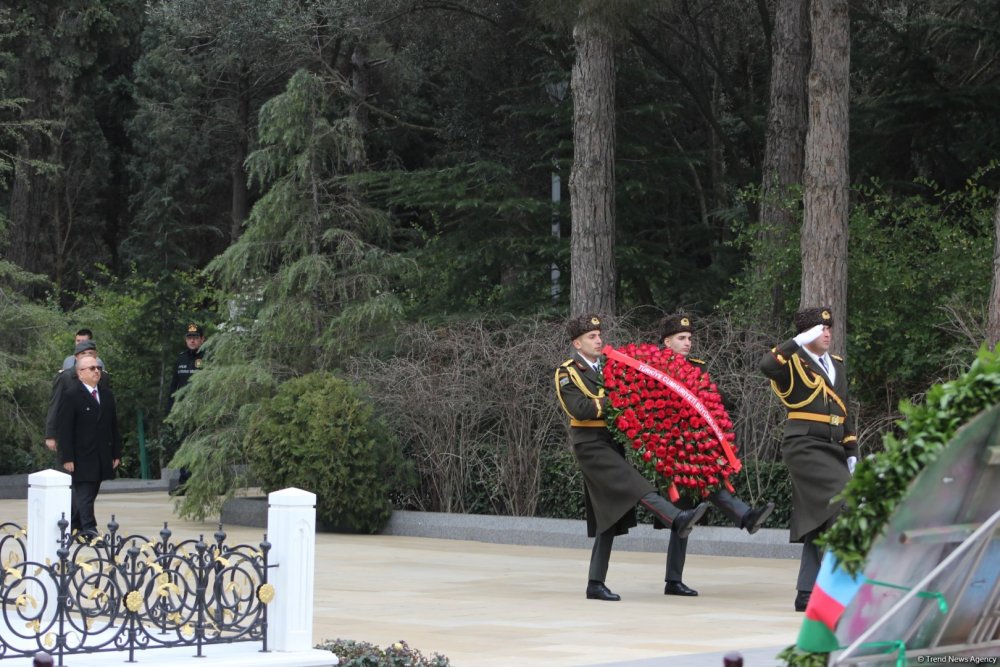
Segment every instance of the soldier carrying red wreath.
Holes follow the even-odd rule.
[[[637,525],[635,507],[640,504],[683,537],[687,537],[706,511],[708,505],[703,503],[690,510],[681,510],[657,493],[655,487],[625,459],[624,447],[612,437],[605,420],[608,398],[605,394],[601,371],[602,357],[601,320],[597,315],[587,314],[569,320],[566,329],[574,351],[572,356],[555,370],[555,388],[559,402],[570,419],[569,430],[570,444],[583,474],[588,536],[595,538],[591,557],[586,598],[617,602],[621,597],[609,590],[605,583],[614,536],[628,533],[628,529]]]
[[[723,486],[709,493],[706,500],[714,505],[736,526],[746,530],[751,535],[756,533],[773,511],[775,506],[772,501],[753,509]],[[686,362],[704,371],[705,361],[689,356],[693,343],[692,319],[686,314],[673,314],[665,317],[659,322],[658,328],[663,347],[684,358]],[[698,592],[684,584],[682,580],[688,541],[686,537],[682,537],[675,531],[671,529],[666,565],[665,586],[664,593],[668,595],[697,596]]]

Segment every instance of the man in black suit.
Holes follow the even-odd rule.
[[[71,526],[83,538],[94,538],[98,536],[94,505],[102,480],[111,479],[120,462],[121,452],[121,436],[118,428],[115,400],[110,388],[100,386],[101,370],[94,356],[82,355],[77,359],[76,370],[77,381],[66,387],[60,401],[57,418],[57,443],[59,456],[63,469],[72,475],[72,507]]]
[[[101,376],[99,386],[99,391],[105,391],[109,386],[109,375],[103,362],[98,356],[96,345],[90,337],[81,338],[78,334],[78,340],[75,345],[73,357],[68,357],[74,362],[67,366],[64,362],[64,367],[56,374],[46,419],[45,432],[45,446],[52,451],[57,451],[57,419],[62,398],[68,389],[74,389],[78,383],[76,365],[82,362],[85,357],[96,362],[101,369]]]
[[[605,583],[614,536],[624,534],[637,525],[635,507],[641,504],[665,525],[670,526],[682,537],[686,537],[706,512],[706,504],[682,511],[657,493],[655,487],[625,459],[624,447],[614,439],[606,424],[605,413],[608,402],[600,369],[603,361],[600,319],[596,315],[588,314],[570,320],[567,324],[567,332],[574,348],[573,356],[555,370],[555,389],[560,404],[570,419],[570,444],[583,474],[588,536],[595,538],[590,564],[586,598],[617,602],[621,597],[609,590]]]

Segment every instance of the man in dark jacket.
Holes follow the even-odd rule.
[[[175,399],[174,394],[186,385],[193,374],[202,368],[204,354],[200,349],[205,339],[204,333],[201,326],[192,323],[186,326],[185,337],[185,343],[186,349],[181,352],[177,358],[174,372],[168,392],[168,414],[172,407]]]
[[[201,347],[205,339],[202,327],[191,322],[185,329],[185,343],[186,349],[179,354],[175,363],[175,369],[168,392],[168,414],[172,409],[175,399],[175,393],[186,386],[193,374],[202,369],[204,354]],[[165,462],[169,462],[173,458],[182,437],[170,428],[167,438],[168,444],[165,448]],[[184,486],[190,477],[191,473],[186,467],[179,470],[178,487],[171,490],[172,494],[184,494]]]
[[[829,353],[833,323],[830,307],[802,309],[793,317],[797,335],[764,354],[760,364],[761,371],[771,380],[771,388],[788,411],[782,444],[782,457],[789,471],[792,483],[792,512],[790,526],[790,541],[803,543],[795,604],[796,611],[805,611],[820,566],[821,554],[814,541],[836,518],[843,504],[833,500],[843,489],[852,474],[858,451],[853,415],[848,412],[848,382],[846,365],[841,357]]]
[[[103,480],[111,479],[120,462],[121,452],[121,438],[118,426],[115,400],[110,388],[100,388],[101,370],[94,357],[84,356],[78,359],[76,367],[77,381],[63,393],[57,417],[58,453],[63,469],[72,476],[72,510],[71,525],[84,539],[97,537],[97,524],[94,512],[94,504]]]
[[[751,535],[756,533],[774,510],[774,503],[770,502],[756,508],[751,508],[741,499],[723,487],[708,496],[708,501],[715,506],[735,525],[746,530]],[[684,314],[674,314],[664,317],[659,324],[659,337],[664,347],[683,357],[690,363],[705,371],[705,361],[689,356],[693,342],[692,318]],[[685,584],[682,580],[688,542],[687,538],[680,537],[675,529],[671,531],[667,557],[664,593],[668,595],[697,596],[698,592]],[[731,405],[726,404],[727,411]]]
[[[682,511],[658,494],[653,485],[626,461],[623,446],[615,441],[606,426],[604,416],[608,401],[603,389],[601,322],[598,316],[589,314],[569,320],[567,330],[574,349],[573,356],[555,370],[555,388],[560,404],[570,419],[570,444],[583,473],[588,535],[595,538],[591,557],[586,598],[617,602],[621,597],[608,590],[605,581],[614,537],[625,533],[637,524],[635,510],[637,504],[641,504],[663,523],[686,537],[708,508],[704,503],[694,509]]]
[[[60,370],[55,378],[46,419],[45,432],[45,443],[48,449],[57,451],[58,424],[57,419],[62,399],[67,390],[75,389],[79,382],[76,371],[76,365],[83,362],[85,358],[99,366],[101,370],[99,385],[99,389],[103,391],[110,386],[109,375],[105,370],[105,366],[97,354],[96,344],[89,337],[78,341],[74,349],[73,364]]]

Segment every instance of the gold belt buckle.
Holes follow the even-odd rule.
[[[841,425],[842,421],[841,417],[837,415],[830,415],[830,424],[833,426],[837,426]]]

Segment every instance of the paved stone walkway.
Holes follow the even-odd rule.
[[[442,653],[457,667],[546,667],[612,665],[623,667],[711,667],[722,664],[721,655],[730,650],[745,652],[747,667],[775,665],[772,655],[795,640],[802,616],[792,611],[797,560],[689,555],[685,580],[702,593],[695,599],[662,595],[664,560],[660,553],[614,552],[607,584],[624,599],[614,604],[584,599],[589,549],[518,546],[415,537],[321,534],[317,536],[314,639],[318,642],[341,637],[384,645],[403,639],[426,655]],[[178,537],[211,536],[218,524],[182,521],[173,514],[173,502],[164,492],[100,495],[96,507],[100,521],[115,513],[123,531],[155,536],[166,519]],[[0,521],[25,522],[25,500],[1,500]],[[226,527],[230,541],[257,543],[263,538],[260,528]]]

